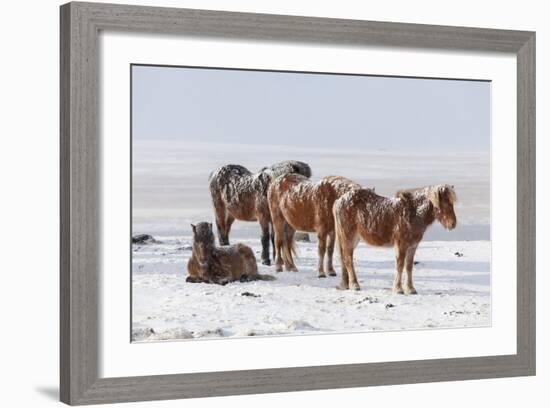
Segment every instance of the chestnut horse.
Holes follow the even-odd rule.
[[[284,260],[286,270],[293,271],[297,270],[292,257],[292,249],[294,245],[294,230],[318,233],[318,274],[320,278],[326,277],[324,265],[325,252],[327,256],[327,271],[330,276],[336,276],[333,266],[333,255],[335,240],[334,221],[332,211],[333,205],[337,198],[350,190],[359,189],[360,185],[346,178],[337,176],[328,176],[315,183],[298,174],[289,174],[278,178],[269,186],[268,199],[272,218],[275,242],[276,255],[275,264],[277,273],[282,271],[282,264]]]
[[[270,265],[270,258],[269,254],[271,217],[267,200],[267,190],[271,180],[281,175],[291,173],[297,173],[307,177],[311,177],[311,170],[308,164],[297,161],[284,161],[263,169],[254,174],[243,166],[230,164],[221,167],[213,172],[209,178],[209,187],[215,212],[216,223],[220,245],[229,245],[229,232],[235,219],[245,221],[258,221],[261,227],[261,238],[262,250],[261,259],[263,264]]]
[[[360,289],[354,268],[353,253],[360,239],[373,246],[394,246],[396,257],[396,271],[393,287],[393,293],[417,294],[413,284],[412,274],[415,251],[427,228],[437,219],[445,228],[451,230],[455,228],[457,222],[454,210],[456,196],[453,185],[435,185],[422,188],[397,191],[395,198],[382,197],[367,189],[358,189],[345,194],[335,202],[333,209],[337,243],[342,265],[342,289]],[[405,288],[402,288],[402,274],[404,266],[407,274]]]
[[[187,282],[196,283],[202,282],[207,283],[225,284],[234,281],[269,280],[276,279],[270,275],[259,274],[254,253],[250,247],[240,243],[235,245],[220,247],[216,247],[214,235],[211,223],[201,222],[196,225],[191,224],[193,232],[193,253],[187,264],[188,273]]]

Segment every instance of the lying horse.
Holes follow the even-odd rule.
[[[327,176],[315,184],[299,174],[290,174],[277,178],[269,187],[268,198],[273,224],[276,254],[275,265],[278,272],[282,271],[283,259],[287,270],[297,271],[292,257],[294,230],[298,230],[317,233],[318,241],[318,274],[320,278],[326,277],[324,265],[325,252],[327,256],[327,270],[330,276],[336,276],[333,266],[333,255],[335,239],[334,221],[332,211],[333,204],[339,197],[349,191],[359,189],[360,185],[346,178],[337,176]]]
[[[225,284],[234,281],[269,280],[275,280],[271,275],[263,275],[258,273],[257,265],[254,253],[250,247],[240,243],[235,245],[216,248],[212,224],[204,222],[200,222],[196,226],[192,224],[193,236],[193,253],[187,264],[188,273],[187,282],[197,283],[199,282]]]
[[[415,251],[427,228],[436,220],[449,230],[454,229],[457,221],[454,210],[456,195],[453,187],[448,185],[435,185],[422,188],[398,191],[393,199],[377,195],[372,190],[362,189],[352,191],[344,195],[335,202],[333,209],[337,243],[342,264],[342,289],[360,289],[353,264],[353,252],[360,239],[373,246],[394,246],[396,254],[396,271],[393,287],[394,293],[417,294],[413,284],[412,273]],[[402,274],[404,266],[407,274],[405,289],[402,288]]]
[[[243,166],[230,164],[221,167],[212,173],[209,178],[209,187],[215,212],[216,223],[220,245],[229,245],[229,234],[231,226],[235,219],[245,221],[258,221],[261,227],[261,235],[262,251],[261,258],[263,264],[270,265],[270,258],[269,254],[271,218],[267,198],[267,190],[271,181],[281,175],[292,173],[300,174],[306,177],[311,177],[311,169],[306,163],[295,161],[285,161],[274,165],[268,168],[264,168],[254,175]]]

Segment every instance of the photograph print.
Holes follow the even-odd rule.
[[[132,64],[131,69],[131,306],[131,342],[141,342],[363,332],[491,327],[491,81],[453,79]]]

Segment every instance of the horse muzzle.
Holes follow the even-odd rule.
[[[445,228],[450,231],[456,228],[457,223],[456,219],[445,223]]]

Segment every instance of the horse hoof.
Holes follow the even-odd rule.
[[[402,288],[394,288],[393,291],[394,294],[404,294],[404,292]]]
[[[360,290],[360,287],[358,283],[355,283],[350,285],[350,289],[358,291]]]
[[[282,272],[283,272],[283,268],[281,267],[277,267],[276,266],[275,271],[279,273]]]
[[[329,274],[329,276],[333,277],[337,276],[337,273],[334,271],[330,271]]]
[[[416,295],[417,293],[416,289],[414,288],[407,288],[405,292],[405,294],[410,295]]]
[[[261,264],[268,266],[272,265],[271,264],[270,260],[269,259],[265,259],[261,261]]]
[[[320,274],[319,273],[318,278],[326,278],[326,275],[324,274]]]

